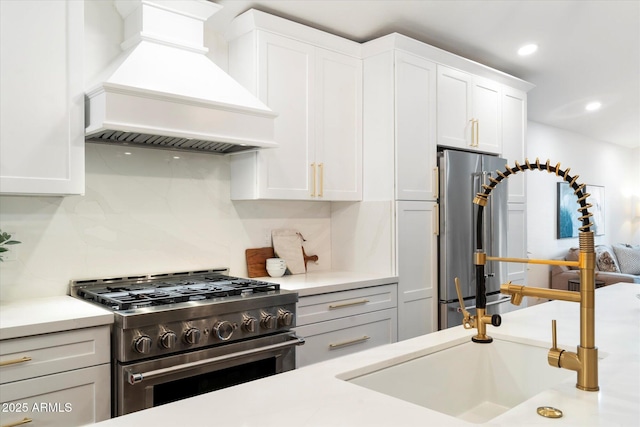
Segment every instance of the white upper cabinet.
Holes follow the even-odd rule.
[[[275,121],[275,138],[278,148],[234,155],[231,158],[231,199],[339,200],[362,200],[362,62],[359,56],[359,44],[256,11],[249,11],[238,18],[232,27],[229,43],[229,73],[267,104],[278,116]],[[341,45],[346,45],[345,53],[338,51]],[[274,27],[287,35],[278,34]],[[261,25],[267,26],[269,30],[261,29]]]
[[[434,179],[436,173],[436,108],[435,104],[436,82],[436,64],[421,58],[398,50],[395,55],[396,119],[396,200],[435,200],[437,191],[436,186],[438,181]]]
[[[476,76],[438,64],[437,91],[437,99],[438,145],[456,148],[500,154],[502,150],[501,111],[501,85],[492,80]]]
[[[0,21],[2,59],[0,63],[0,90],[1,95],[0,120],[0,195],[59,195],[82,194],[84,190],[84,119],[83,62],[84,6],[82,1],[0,1]]]

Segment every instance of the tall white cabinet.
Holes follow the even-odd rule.
[[[59,195],[80,194],[84,193],[84,117],[83,62],[84,8],[83,1],[0,1],[0,39],[2,54],[0,65],[0,180],[0,195]]]
[[[393,228],[395,237],[395,262],[398,279],[398,339],[403,340],[437,330],[437,206],[435,202],[437,195],[436,162],[436,64],[420,55],[418,43],[402,36],[393,35],[364,44],[364,85],[365,189],[372,182],[380,183],[365,191],[365,198],[376,200],[385,199],[394,200]]]
[[[227,35],[229,42],[229,71],[232,76],[256,95],[279,115],[275,121],[275,138],[278,148],[234,155],[231,159],[231,199],[342,200],[362,200],[362,64],[359,44],[255,10],[250,10],[234,20]]]

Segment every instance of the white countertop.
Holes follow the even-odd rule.
[[[104,325],[113,323],[113,313],[105,309],[70,296],[51,297],[0,303],[0,340],[62,331]]]
[[[473,332],[457,327],[393,344],[387,345],[259,380],[131,414],[100,423],[101,427],[144,425],[164,426],[199,425],[279,427],[283,425],[308,426],[433,426],[476,425],[342,381],[336,375],[376,363],[391,366],[397,360],[456,339],[473,336]],[[599,362],[599,392],[584,392],[575,388],[575,377],[537,395],[485,424],[492,426],[536,425],[613,426],[640,426],[640,310],[640,285],[624,283],[596,290],[596,345],[606,357]],[[489,334],[497,338],[513,337],[520,340],[550,341],[550,319],[558,319],[558,344],[573,346],[579,344],[579,304],[554,301],[506,314],[500,328],[489,327]],[[542,418],[536,414],[536,407],[551,404],[563,410],[564,418],[554,420]],[[460,393],[473,393],[464,384],[460,384]],[[429,381],[429,378],[416,378],[415,381]]]
[[[257,280],[261,280],[280,284],[282,289],[298,292],[299,297],[332,292],[335,292],[359,288],[382,285],[398,282],[397,276],[388,276],[376,274],[352,272],[346,271],[318,271],[304,274],[290,275],[275,278],[271,277],[254,278]]]

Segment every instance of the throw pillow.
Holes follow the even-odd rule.
[[[598,270],[604,272],[620,272],[619,268],[614,257],[606,246],[596,246],[596,265]]]
[[[613,246],[613,248],[619,264],[621,272],[627,274],[640,275],[640,245],[617,244]]]
[[[565,258],[566,261],[578,261],[579,257],[579,248],[570,248]],[[573,270],[577,270],[578,268],[579,267],[570,266],[569,269]]]

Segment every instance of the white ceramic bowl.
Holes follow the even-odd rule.
[[[281,267],[277,267],[267,266],[266,270],[271,277],[282,277],[286,271],[286,267],[282,266]]]
[[[284,259],[278,258],[270,258],[266,260],[266,266],[277,267],[286,267],[286,263]]]

